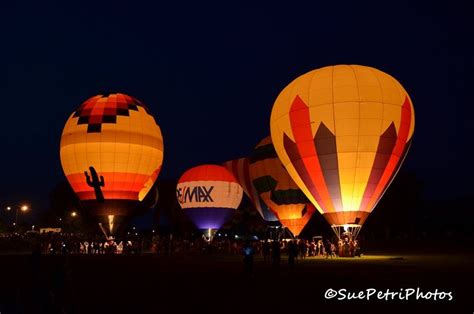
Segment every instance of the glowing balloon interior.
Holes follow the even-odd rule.
[[[84,206],[95,216],[102,216],[104,225],[108,225],[110,233],[120,218],[132,216],[152,187],[161,169],[163,158],[163,141],[160,128],[146,106],[138,100],[125,94],[97,95],[87,100],[75,111],[71,115],[67,121],[62,134],[60,146],[60,155],[62,167],[69,182]]]
[[[409,96],[400,83],[386,73],[370,67],[354,65],[339,65],[326,67],[309,72],[299,77],[289,84],[280,94],[274,104],[271,116],[271,135],[280,160],[298,185],[331,225],[338,226],[361,226],[382,196],[399,169],[411,143],[414,131],[414,109]]]
[[[255,187],[260,197],[265,203],[275,214],[283,225],[289,229],[295,236],[298,236],[315,211],[314,207],[290,176],[279,160],[272,142],[271,137],[267,137],[260,142],[255,148],[249,160],[250,166],[250,176]]]
[[[241,201],[243,193],[242,188],[232,174],[222,166],[214,165],[202,165],[188,170],[182,175],[177,184],[177,198],[180,205],[187,215],[199,229],[203,230],[207,233],[218,229],[231,218]]]

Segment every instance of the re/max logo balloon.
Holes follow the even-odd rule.
[[[215,187],[213,186],[208,187],[204,186],[196,186],[191,188],[187,186],[177,189],[177,194],[179,203],[183,204],[184,203],[196,201],[194,202],[214,202],[211,196],[211,193]]]

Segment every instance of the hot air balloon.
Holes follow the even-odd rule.
[[[141,203],[149,192],[158,176],[163,160],[163,141],[160,129],[150,111],[142,102],[128,95],[117,93],[118,94],[100,95],[89,98],[72,113],[67,121],[62,134],[60,146],[60,159],[65,174],[70,184],[80,200],[82,205],[92,216],[96,217],[109,233],[116,234],[121,224],[149,207]]]
[[[398,171],[405,157],[411,142],[414,130],[414,109],[409,96],[400,83],[388,74],[371,67],[356,65],[339,65],[326,67],[309,72],[299,77],[292,82],[280,93],[273,106],[271,117],[271,135],[280,160],[296,183],[322,214],[339,237],[344,230],[356,238],[361,227],[378,202]]]
[[[281,163],[273,146],[271,137],[269,136],[262,140],[255,148],[249,159],[251,179],[260,197],[265,203],[275,214],[283,225],[292,232],[294,236],[298,236],[315,211],[315,208],[295,183]]]
[[[217,230],[226,222],[231,218],[241,201],[243,193],[242,188],[232,174],[222,166],[214,165],[201,165],[188,170],[182,175],[178,181],[176,193],[179,204],[185,213],[198,228],[205,232],[210,241]]]
[[[242,187],[244,192],[248,196],[255,208],[263,219],[268,222],[278,222],[278,219],[275,215],[262,200],[250,179],[250,175],[249,162],[247,157],[237,159],[228,161],[223,163],[223,166],[232,173]]]

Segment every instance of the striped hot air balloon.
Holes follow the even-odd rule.
[[[106,95],[97,95],[87,100],[72,113],[67,121],[62,134],[60,146],[60,157],[62,166],[67,179],[80,200],[82,205],[92,215],[98,218],[110,233],[115,233],[122,222],[127,220],[137,214],[144,209],[141,203],[149,192],[157,178],[160,171],[163,159],[163,141],[161,131],[150,111],[142,102],[128,95],[119,93]]]
[[[228,161],[223,163],[223,166],[232,173],[242,187],[244,192],[249,198],[257,211],[264,220],[270,222],[277,222],[278,218],[274,214],[263,201],[260,197],[251,180],[250,175],[249,161],[247,157],[237,159]]]
[[[309,72],[297,78],[282,91],[276,100],[271,113],[271,134],[278,156],[296,183],[338,233],[341,228],[352,228],[357,232],[375,207],[399,169],[411,143],[414,131],[414,110],[410,97],[400,83],[388,74],[371,67],[355,65],[338,65],[326,67]]]
[[[273,145],[270,136],[262,140],[255,148],[249,159],[250,167],[250,176],[259,196],[265,203],[275,214],[281,223],[291,231],[293,235],[298,236],[315,211],[315,208],[293,180],[281,163]]]
[[[201,165],[188,170],[179,178],[177,186],[177,198],[181,207],[197,227],[205,232],[210,240],[215,232],[222,227],[223,224],[233,217],[234,212],[238,207],[241,201],[243,193],[242,188],[233,175],[228,170],[221,166],[215,165]]]

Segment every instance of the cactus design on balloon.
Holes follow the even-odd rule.
[[[90,173],[90,177],[86,170],[84,172],[88,186],[93,187],[95,192],[97,202],[104,202],[104,197],[101,188],[105,186],[104,176],[100,176],[100,181],[98,175],[93,166],[89,167]]]

